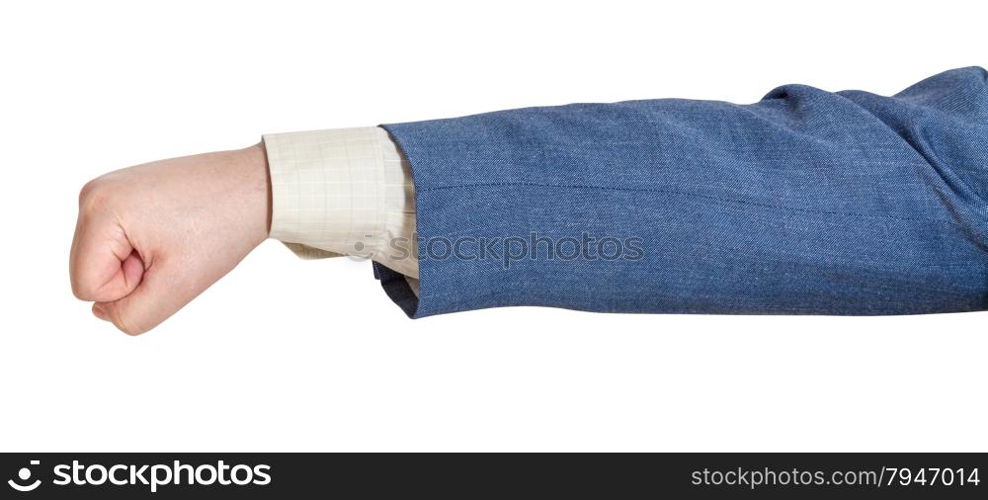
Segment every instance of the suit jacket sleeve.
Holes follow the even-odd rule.
[[[988,308],[988,90],[984,68],[963,68],[933,76],[889,98],[860,91],[828,92],[801,84],[775,88],[756,104],[670,99],[521,109],[456,118],[384,126],[410,163],[416,194],[420,286],[418,297],[404,289],[395,272],[378,264],[375,273],[399,304],[413,317],[488,307],[534,305],[594,311],[672,313],[896,314],[976,310]]]

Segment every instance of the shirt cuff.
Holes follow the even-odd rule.
[[[263,135],[270,171],[272,195],[272,216],[270,237],[282,241],[303,259],[344,255],[372,259],[411,278],[418,277],[417,251],[414,236],[415,221],[414,190],[409,167],[386,131],[378,127],[340,129],[272,134]]]

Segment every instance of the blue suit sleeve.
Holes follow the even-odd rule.
[[[393,297],[413,317],[497,306],[547,306],[605,312],[876,315],[980,310],[988,307],[988,92],[984,68],[950,70],[924,80],[890,98],[860,91],[829,92],[800,84],[777,87],[756,104],[671,99],[519,109],[451,119],[384,125],[411,165],[416,194],[420,286],[417,298],[385,267],[376,269]]]

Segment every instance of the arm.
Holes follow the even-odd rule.
[[[891,98],[856,91],[833,93],[798,85],[780,87],[755,104],[744,106],[712,101],[664,100],[522,109],[453,119],[384,126],[404,155],[414,183],[417,241],[408,230],[375,232],[375,273],[393,298],[412,316],[507,305],[545,305],[598,311],[665,312],[879,314],[971,310],[988,308],[988,271],[985,198],[988,193],[988,100],[984,69],[966,68],[934,76]],[[109,174],[84,188],[72,262],[73,289],[80,298],[98,301],[93,311],[133,334],[153,327],[235,266],[264,236],[268,207],[263,148],[169,160]],[[340,253],[339,241],[304,231],[284,238],[297,250],[316,247]],[[302,168],[289,148],[271,169]],[[420,276],[417,293],[404,276]],[[288,182],[282,190],[303,189]]]

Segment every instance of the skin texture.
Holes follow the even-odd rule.
[[[93,313],[131,335],[141,334],[158,325],[235,267],[248,253],[268,237],[270,222],[270,184],[263,143],[240,150],[210,153],[158,161],[111,172],[89,182],[81,191],[79,214],[70,256],[70,275],[73,293],[80,299],[94,302]]]

